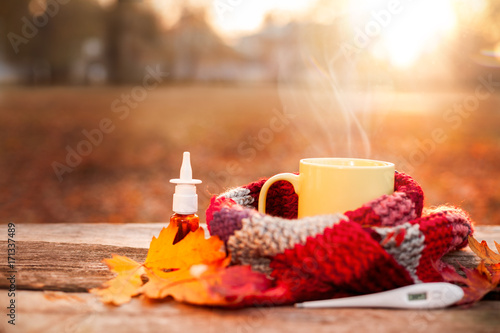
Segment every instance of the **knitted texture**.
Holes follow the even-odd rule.
[[[271,262],[272,271],[271,276],[287,287],[295,297],[296,302],[310,299],[329,298],[347,294],[358,294],[376,292],[391,289],[397,286],[403,286],[411,284],[412,280],[408,272],[396,262],[392,256],[381,248],[379,244],[366,233],[360,225],[343,221],[333,228],[326,228],[323,233],[313,238],[309,238],[306,242],[275,256]]]
[[[255,270],[269,274],[273,271],[269,267],[270,259],[276,255],[283,252],[287,249],[292,249],[298,244],[302,244],[306,242],[308,237],[313,237],[323,232],[325,228],[330,227],[347,217],[341,214],[309,217],[293,221],[282,218],[277,218],[267,215],[257,214],[253,214],[241,220],[241,228],[237,230],[227,239],[227,249],[232,255],[232,262],[236,264],[249,264]]]
[[[272,185],[268,192],[266,208],[267,215],[257,212],[258,196],[265,179],[233,189],[213,198],[207,212],[207,223],[211,234],[219,236],[225,243],[233,264],[249,265],[255,270],[268,274],[276,284],[287,290],[287,295],[281,295],[275,304],[281,304],[307,300],[336,297],[344,295],[369,293],[396,288],[414,283],[443,281],[439,270],[441,257],[448,252],[462,248],[467,244],[467,237],[473,233],[471,220],[465,212],[458,208],[444,207],[423,211],[424,194],[416,181],[406,174],[395,172],[394,194],[382,196],[364,204],[360,208],[340,214],[324,215],[297,219],[298,198],[291,184],[282,180]]]

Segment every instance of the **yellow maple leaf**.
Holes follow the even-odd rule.
[[[180,301],[185,301],[198,304],[207,303],[219,303],[219,301],[211,300],[205,289],[207,278],[229,265],[230,259],[223,250],[223,242],[217,237],[205,238],[204,230],[200,228],[194,232],[189,233],[184,239],[177,243],[173,244],[177,229],[170,227],[162,229],[158,238],[153,237],[144,266],[149,280],[139,291],[149,298],[163,298],[171,296]]]
[[[113,255],[113,258],[104,260],[111,271],[118,275],[101,286],[88,291],[99,296],[104,303],[119,305],[126,303],[134,296],[143,293],[150,298],[164,298],[171,295],[180,300],[194,300],[196,295],[202,298],[209,294],[203,293],[204,283],[196,280],[202,280],[199,267],[207,267],[206,271],[201,273],[215,272],[225,268],[229,263],[230,259],[223,250],[223,242],[217,237],[205,238],[204,230],[200,228],[190,233],[178,243],[172,244],[178,229],[171,223],[167,228],[163,228],[157,238],[153,236],[147,256],[146,261],[142,264],[123,256]],[[176,288],[181,284],[188,285],[194,292],[188,292],[190,297],[176,296]],[[146,276],[148,280],[143,286],[142,275]]]
[[[494,251],[489,248],[487,244],[484,240],[480,243],[473,237],[469,235],[468,240],[468,244],[472,251],[482,259],[486,264],[490,264],[494,265],[500,263],[500,254],[494,252]],[[497,249],[500,253],[500,244],[494,242]]]
[[[112,258],[103,260],[111,271],[119,274],[112,279],[104,283],[102,287],[90,289],[89,292],[99,296],[102,302],[110,304],[119,305],[126,303],[134,296],[138,294],[139,290],[143,283],[141,277],[141,275],[145,273],[144,267],[139,263],[127,257],[113,254]]]
[[[147,276],[151,279],[140,290],[147,297],[160,299],[171,295],[175,300],[186,302],[193,304],[216,305],[222,305],[228,303],[223,296],[211,291],[211,286],[218,283],[223,272],[230,262],[230,257],[208,264],[196,264],[189,267],[162,274],[151,274]]]
[[[172,244],[178,229],[170,223],[167,228],[163,228],[157,238],[153,236],[144,266],[152,270],[166,273],[181,269],[185,269],[195,264],[215,262],[226,257],[226,253],[223,250],[223,243],[217,236],[205,239],[205,234],[203,229],[199,228],[195,231],[190,233],[178,243]]]
[[[223,243],[217,236],[206,239],[202,228],[189,233],[182,241],[172,244],[178,229],[171,223],[167,228],[163,228],[158,237],[153,237],[145,262],[141,264],[129,258],[114,255],[112,259],[104,260],[112,272],[116,272],[117,276],[106,283],[100,288],[96,288],[89,291],[99,296],[103,302],[118,305],[128,302],[135,295],[142,294],[147,298],[162,299],[170,296],[178,301],[201,305],[238,307],[258,301],[275,302],[286,302],[287,290],[282,286],[276,284],[264,274],[252,271],[250,266],[229,266],[231,259],[226,254],[223,247]],[[143,277],[148,280],[143,285]]]

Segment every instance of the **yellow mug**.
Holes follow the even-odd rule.
[[[265,213],[267,192],[271,185],[277,181],[284,180],[290,182],[298,196],[298,217],[326,214],[340,213],[360,207],[367,202],[385,194],[392,194],[394,190],[394,181],[395,167],[393,163],[366,159],[342,158],[309,158],[300,160],[299,174],[285,173],[278,174],[268,179],[264,184],[260,192],[258,207],[260,213]]]

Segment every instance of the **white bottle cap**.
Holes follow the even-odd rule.
[[[196,188],[195,184],[199,184],[203,181],[196,179],[192,179],[192,170],[190,162],[190,152],[184,152],[180,173],[180,179],[171,179],[170,182],[176,184],[175,191],[173,198],[173,211],[176,213],[185,215],[197,213],[198,208],[198,197],[196,193]]]

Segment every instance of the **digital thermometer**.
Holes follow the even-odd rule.
[[[462,288],[454,284],[443,282],[438,282],[434,283],[424,283],[411,285],[387,291],[372,294],[342,298],[315,301],[311,301],[295,304],[296,307],[303,308],[331,308],[354,307],[377,308],[392,308],[415,309],[429,309],[444,308],[453,305],[462,299],[464,295]]]

